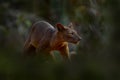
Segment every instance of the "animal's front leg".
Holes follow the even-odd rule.
[[[59,49],[61,56],[62,54],[63,60],[70,60],[70,58],[69,49],[67,45],[64,46]]]
[[[55,62],[56,60],[55,56],[53,52],[50,52],[50,55]]]

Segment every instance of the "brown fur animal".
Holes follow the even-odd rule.
[[[68,42],[72,43],[76,43],[75,44],[79,42],[81,38],[78,36],[77,32],[73,29],[73,25],[71,23],[68,27],[64,26],[61,24],[60,23],[56,24],[56,28],[55,28],[50,24],[48,22],[42,21],[38,21],[40,22],[36,22],[35,25],[34,23],[31,29],[31,31],[25,43],[24,47],[24,51],[29,53],[30,52],[35,51],[36,53],[43,52],[51,55],[54,56],[51,52],[55,50],[58,50],[63,57],[65,59],[71,58],[69,56],[69,53]]]

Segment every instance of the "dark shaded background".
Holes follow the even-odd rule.
[[[0,0],[0,80],[120,80],[120,1],[118,0]],[[67,62],[65,63],[60,60],[59,61],[60,55],[56,53],[58,58],[57,57],[57,62],[47,61],[43,60],[40,56],[27,57],[23,57],[22,54],[23,49],[23,45],[29,30],[32,24],[39,20],[45,20],[52,24],[53,25],[58,22],[62,23],[62,24],[66,25],[71,22],[73,22],[75,26],[75,28],[81,36],[83,38],[79,45],[75,48],[74,52],[78,54],[70,56],[72,57],[72,61],[71,63]],[[72,51],[73,47],[75,46],[70,46]]]

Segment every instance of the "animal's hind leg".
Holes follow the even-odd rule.
[[[30,44],[24,49],[25,54],[28,55],[35,55],[36,53],[35,52],[36,48]]]

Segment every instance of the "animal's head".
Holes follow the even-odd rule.
[[[63,26],[63,25],[59,23],[57,24],[56,24],[58,31],[62,37],[64,41],[72,43],[76,43],[75,44],[79,42],[81,39],[81,38],[74,29],[73,26],[73,24],[71,23],[67,26]]]

